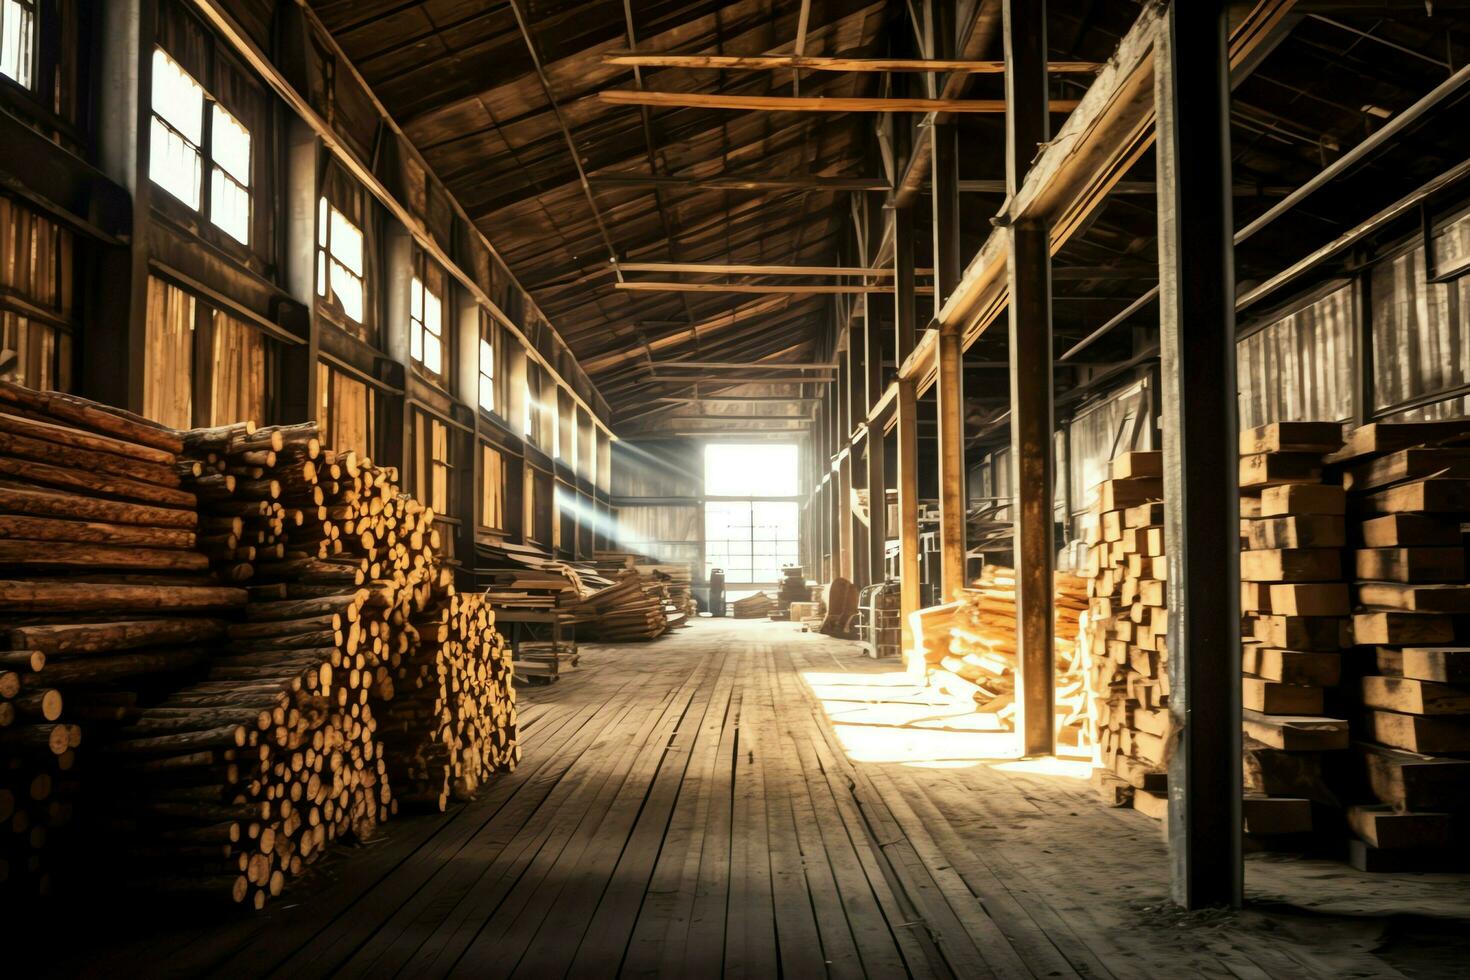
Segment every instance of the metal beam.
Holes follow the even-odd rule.
[[[1007,227],[1009,292],[1009,360],[1011,403],[1009,422],[1015,498],[1014,539],[1017,615],[1017,704],[1023,753],[1049,756],[1054,750],[1054,516],[1053,397],[1050,243],[1046,225],[1029,221]],[[1048,139],[1045,0],[1003,0],[1003,37],[1007,68],[1006,162],[1008,194],[1016,194],[1038,150]]]
[[[1173,900],[1188,909],[1242,903],[1241,713],[1239,591],[1237,394],[1235,380],[1234,281],[1230,184],[1229,82],[1225,0],[1192,0],[1167,6],[1155,43],[1156,152],[1159,169],[1160,338],[1169,657],[1170,711],[1178,740],[1169,762],[1169,816],[1167,826]]]

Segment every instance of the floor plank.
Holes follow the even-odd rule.
[[[832,977],[1399,976],[1395,963],[1430,961],[1458,965],[1470,952],[1470,890],[1464,875],[1363,876],[1340,864],[1274,859],[1247,863],[1252,893],[1271,903],[1236,914],[1180,915],[1167,904],[1167,868],[1158,823],[1097,804],[1075,766],[1008,759],[1012,742],[912,684],[894,665],[865,659],[854,645],[803,632],[789,624],[703,621],[651,644],[583,647],[581,665],[553,686],[522,690],[524,759],[518,771],[493,779],[474,802],[390,822],[372,844],[336,849],[264,914],[212,920],[100,909],[101,926],[44,944],[60,951],[39,975],[75,976],[488,977]]]

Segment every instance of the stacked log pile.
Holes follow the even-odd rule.
[[[948,620],[947,642],[932,650],[927,637],[924,642],[928,682],[979,713],[992,714],[1006,727],[1014,730],[1017,646],[1017,613],[1014,570],[990,565],[970,587],[961,590],[953,609],[930,620]],[[1079,617],[1088,605],[1086,580],[1060,572],[1055,579],[1054,603],[1055,699],[1058,745],[1076,749],[1085,744],[1085,696],[1078,644]],[[932,627],[920,618],[925,635]],[[929,663],[930,655],[937,655],[937,661]]]
[[[492,771],[515,762],[516,754],[510,656],[481,597],[456,594],[450,570],[438,562],[433,510],[398,490],[395,470],[322,447],[315,423],[253,430],[243,427],[208,431],[211,452],[231,466],[245,458],[256,459],[255,472],[205,503],[213,512],[269,507],[282,528],[269,553],[237,554],[228,574],[252,581],[252,597],[265,606],[275,606],[292,618],[276,627],[235,626],[239,646],[263,660],[263,649],[292,651],[283,662],[337,670],[343,690],[324,722],[328,729],[356,732],[364,747],[348,758],[349,799],[337,811],[346,815],[326,833],[357,831],[360,836],[391,812],[393,797],[445,807],[451,795],[471,793]],[[198,433],[188,433],[185,442],[204,449]],[[376,702],[376,717],[358,718]],[[387,775],[395,789],[391,793],[378,777]],[[323,612],[330,603],[342,612]]]
[[[1348,747],[1347,721],[1327,715],[1341,711],[1336,689],[1342,675],[1342,650],[1350,642],[1349,597],[1341,560],[1345,543],[1345,501],[1341,486],[1323,485],[1323,455],[1341,447],[1341,428],[1337,422],[1281,422],[1240,434],[1242,670],[1244,805],[1247,839],[1256,843],[1281,842],[1340,821],[1338,796],[1331,786],[1332,757]]]
[[[0,880],[9,895],[46,893],[59,862],[66,827],[91,794],[88,754],[102,750],[122,721],[139,722],[138,705],[204,660],[225,635],[224,617],[247,601],[244,590],[218,587],[208,575],[208,559],[196,549],[195,496],[182,487],[181,439],[149,422],[81,399],[0,383],[0,558],[7,570],[0,589],[0,814],[7,832],[0,835]],[[116,810],[136,796],[135,791],[107,801]]]
[[[1088,533],[1087,575],[1089,604],[1080,627],[1082,664],[1086,680],[1089,733],[1098,751],[1099,766],[1092,783],[1110,805],[1129,805],[1160,820],[1167,811],[1167,765],[1173,731],[1168,708],[1166,570],[1160,453],[1130,452],[1112,460],[1111,478],[1100,483]]]
[[[1470,513],[1470,424],[1463,421],[1432,423],[1380,423],[1361,426],[1329,461],[1339,468],[1353,513],[1353,639],[1356,644],[1356,707],[1352,723],[1360,788],[1346,814],[1352,832],[1348,856],[1362,870],[1442,870],[1464,860],[1455,825],[1470,812],[1470,647],[1470,587],[1467,583],[1463,527]]]
[[[68,818],[73,794],[89,819],[89,874],[102,867],[131,892],[171,894],[261,906],[337,838],[366,836],[404,800],[442,807],[519,758],[510,660],[482,597],[456,594],[450,571],[437,560],[433,513],[396,489],[393,472],[322,448],[312,425],[255,430],[250,424],[179,434],[82,399],[0,386],[0,552],[26,577],[0,583],[5,646],[0,672],[0,801],[12,831],[2,846],[24,842],[27,853],[0,852],[4,873],[28,890],[45,889],[49,874],[41,854],[50,828]]]

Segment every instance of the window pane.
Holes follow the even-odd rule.
[[[34,25],[34,18],[30,9],[15,0],[0,0],[0,72],[29,89],[32,84],[32,68]]]
[[[250,169],[251,137],[247,129],[217,103],[212,106],[212,154],[214,162],[238,182],[248,188],[250,184]]]
[[[425,327],[429,332],[437,336],[442,335],[441,302],[438,296],[426,289],[424,293],[424,314],[423,318]]]
[[[797,446],[789,444],[759,445],[718,443],[705,446],[705,494],[713,496],[794,496],[798,493]]]
[[[363,234],[355,225],[340,212],[332,208],[330,214],[331,236],[331,254],[356,276],[362,277],[364,273],[363,256]]]
[[[151,122],[149,173],[150,179],[191,208],[198,209],[200,202],[201,163],[199,151],[155,117]]]
[[[423,321],[424,289],[422,281],[415,277],[411,283],[410,315],[413,320]]]
[[[156,48],[153,56],[152,101],[153,112],[164,119],[175,130],[196,147],[202,143],[204,93],[200,85],[163,51]]]
[[[442,350],[440,338],[431,333],[425,333],[423,341],[424,349],[424,364],[431,372],[438,373],[442,371]]]
[[[364,288],[362,280],[354,275],[345,267],[334,259],[331,263],[331,282],[332,292],[340,304],[344,313],[355,322],[361,323],[364,316]]]
[[[423,330],[419,323],[415,322],[410,324],[410,349],[411,356],[414,360],[423,361]]]
[[[212,170],[211,191],[211,221],[218,227],[243,244],[249,244],[250,199],[247,191],[238,184],[219,167]]]

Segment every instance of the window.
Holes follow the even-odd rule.
[[[799,551],[798,515],[799,505],[793,501],[745,500],[741,501],[708,501],[705,506],[705,547],[707,571],[717,568],[725,569],[727,583],[774,583],[780,581],[782,565],[797,564]]]
[[[709,496],[746,497],[795,497],[798,493],[797,446],[790,444],[745,444],[713,443],[705,446],[705,494]]]
[[[323,197],[317,204],[316,294],[328,300],[335,300],[344,315],[356,323],[363,323],[363,232]]]
[[[216,103],[211,107],[213,168],[211,179],[210,216],[213,223],[242,244],[248,244],[250,235],[250,178],[251,136],[242,124]]]
[[[319,418],[326,445],[339,452],[354,451],[368,458],[374,455],[375,389],[350,375],[324,364],[318,364],[319,395]]]
[[[414,423],[415,493],[424,504],[433,508],[437,517],[449,514],[451,501],[450,482],[452,469],[449,444],[449,430],[446,424],[422,412],[415,412]]]
[[[155,48],[153,59],[152,104],[149,169],[150,180],[194,211],[207,211],[211,223],[239,242],[248,245],[250,240],[251,133],[217,102],[209,98],[202,86],[161,48]],[[210,178],[207,203],[201,175],[207,158],[209,162]]]
[[[793,499],[798,491],[798,448],[791,444],[740,444],[714,443],[705,446],[705,496],[742,499],[707,499],[705,503],[705,550],[706,572],[718,567],[725,570],[727,583],[740,584],[775,583],[781,579],[781,566],[799,561],[799,504]]]
[[[491,446],[481,443],[481,475],[480,494],[481,498],[479,522],[484,527],[499,530],[505,530],[506,471],[503,458],[500,452]]]
[[[526,379],[524,384],[522,437],[530,441],[534,433],[534,400],[532,391],[531,374],[534,368],[527,364],[526,371]]]
[[[191,208],[197,210],[201,202],[200,178],[203,137],[204,89],[161,49],[156,48],[153,57],[151,146],[149,163],[150,179]]]
[[[479,367],[478,399],[480,408],[491,413],[496,412],[494,347],[490,340],[482,337],[479,343],[478,369]]]
[[[440,292],[426,282],[426,276],[416,275],[412,280],[410,298],[410,349],[411,357],[434,375],[442,375],[444,369],[442,301]]]
[[[34,43],[36,19],[36,0],[0,0],[0,73],[29,89],[33,84]]]

